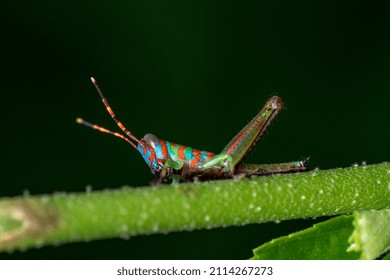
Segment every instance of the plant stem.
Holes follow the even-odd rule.
[[[305,173],[231,180],[152,187],[132,188],[125,188],[118,190],[68,194],[60,194],[26,197],[6,198],[0,199],[0,250],[24,249],[29,247],[65,243],[80,240],[88,240],[117,237],[126,237],[135,235],[231,226],[307,217],[313,217],[348,213],[356,210],[390,208],[390,163],[381,164],[320,171],[316,170]]]

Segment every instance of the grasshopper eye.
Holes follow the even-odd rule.
[[[160,141],[158,137],[153,134],[148,134],[150,133],[146,134],[143,138],[143,139],[150,147],[155,148],[160,144]]]

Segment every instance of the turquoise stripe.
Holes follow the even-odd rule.
[[[175,153],[174,152],[172,149],[171,143],[167,141],[165,141],[167,149],[168,154],[170,158],[174,158]]]
[[[184,154],[186,158],[187,161],[189,161],[193,159],[194,157],[192,153],[193,149],[189,147],[186,147],[184,150]]]
[[[162,149],[162,145],[160,144],[154,149],[156,156],[156,158],[161,159],[163,159]]]

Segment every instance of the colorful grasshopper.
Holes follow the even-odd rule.
[[[102,132],[111,134],[126,141],[133,147],[139,151],[153,174],[162,181],[168,181],[172,180],[175,182],[181,179],[186,181],[199,180],[210,180],[231,178],[236,176],[240,177],[259,176],[279,173],[304,172],[307,168],[305,164],[307,160],[275,164],[246,164],[242,162],[283,107],[280,97],[274,96],[269,99],[259,113],[230,141],[220,154],[215,154],[211,152],[195,149],[163,140],[152,134],[146,134],[141,140],[136,137],[117,119],[115,114],[109,105],[102,91],[99,87],[95,79],[91,78],[93,83],[101,97],[103,103],[110,115],[117,125],[127,136],[106,129],[78,118],[77,122]]]

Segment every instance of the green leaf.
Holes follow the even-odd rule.
[[[375,210],[356,212],[354,214],[354,225],[355,229],[349,240],[351,244],[349,251],[361,252],[361,259],[374,259],[378,257],[389,249],[390,249],[390,209],[385,209],[381,210]]]
[[[336,217],[324,222],[319,223],[308,229],[286,236],[278,238],[262,245],[254,250],[254,257],[251,259],[375,259],[387,251],[390,247],[390,209],[384,209],[380,210],[375,210],[355,212],[353,215]]]
[[[385,255],[382,259],[383,260],[390,260],[390,253],[389,253]]]
[[[357,259],[360,254],[353,252],[347,252],[347,248],[349,247],[348,239],[353,231],[353,216],[339,216],[323,222],[319,223],[308,229],[282,237],[273,240],[255,249],[253,259]]]

